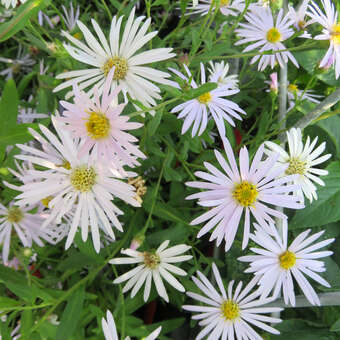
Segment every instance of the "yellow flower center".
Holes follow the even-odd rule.
[[[16,223],[20,222],[23,218],[24,217],[24,213],[22,211],[19,207],[13,206],[14,207],[10,207],[8,210],[7,220],[12,223]]]
[[[291,268],[295,265],[296,261],[296,257],[294,253],[287,250],[287,251],[280,255],[279,258],[281,268],[287,270]]]
[[[277,28],[274,27],[269,30],[268,31],[266,37],[268,42],[275,43],[279,41],[281,41],[281,34]]]
[[[87,169],[84,165],[79,167],[75,168],[72,172],[70,177],[71,183],[75,189],[82,192],[86,192],[90,191],[92,187],[96,182],[96,177],[97,175],[95,171],[92,167],[88,168]]]
[[[258,193],[256,186],[246,181],[243,181],[235,186],[234,190],[232,193],[232,195],[237,202],[241,205],[245,207],[250,206],[252,206],[256,200]]]
[[[222,7],[226,6],[225,7],[229,5],[230,0],[220,0],[220,6]]]
[[[153,269],[157,268],[160,262],[160,258],[157,254],[148,252],[144,252],[144,262],[145,266],[149,268],[149,269]]]
[[[48,207],[49,203],[53,198],[53,196],[48,196],[46,197],[41,200],[41,202],[46,208],[50,207],[49,206]]]
[[[298,26],[301,30],[305,28],[306,22],[304,20],[300,20],[298,23]]]
[[[332,27],[331,38],[331,39],[336,45],[340,45],[340,23],[338,23]]]
[[[82,35],[80,32],[76,32],[78,33],[73,34],[73,37],[79,40],[81,39]]]
[[[94,139],[98,139],[105,138],[108,136],[110,129],[110,123],[109,119],[105,116],[105,114],[93,112],[91,112],[88,119],[86,123],[86,128],[89,136]]]
[[[289,165],[286,171],[284,172],[288,175],[290,175],[297,174],[304,175],[306,171],[306,162],[304,162],[300,160],[297,158],[291,158],[289,162]]]
[[[240,311],[237,303],[232,300],[226,300],[228,301],[224,301],[221,306],[222,313],[226,320],[233,320],[239,317],[240,313]]]
[[[294,84],[289,84],[288,87],[288,91],[293,92],[297,92],[298,88],[298,86]]]
[[[198,97],[198,101],[202,104],[207,104],[209,101],[210,103],[210,101],[212,97],[210,93],[211,92],[207,92],[203,94]]]
[[[113,79],[117,80],[122,79],[124,79],[128,70],[128,64],[126,59],[122,58],[116,56],[107,60],[103,67],[103,71],[105,76],[107,76],[112,67],[115,66],[115,69]]]

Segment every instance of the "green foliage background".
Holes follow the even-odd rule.
[[[20,272],[0,265],[0,310],[8,315],[7,321],[0,323],[1,340],[11,339],[10,332],[20,318],[22,339],[37,340],[49,339],[63,340],[102,339],[101,319],[108,308],[113,312],[119,332],[123,335],[141,338],[160,325],[164,327],[160,339],[192,339],[199,328],[181,308],[187,297],[166,284],[171,303],[167,305],[157,296],[153,286],[150,301],[156,301],[157,311],[152,325],[146,325],[144,321],[153,305],[144,305],[141,290],[133,300],[127,295],[123,296],[121,287],[112,285],[113,279],[127,268],[108,265],[108,260],[118,255],[120,250],[129,246],[132,239],[144,228],[146,238],[141,249],[155,248],[163,241],[169,239],[171,244],[186,243],[192,246],[193,260],[180,266],[189,273],[181,282],[187,290],[197,291],[189,277],[198,269],[209,275],[210,264],[216,261],[226,282],[233,280],[249,281],[249,275],[243,274],[244,265],[235,259],[241,255],[241,231],[229,253],[220,252],[213,257],[213,248],[207,237],[198,240],[196,236],[199,226],[190,226],[190,221],[204,211],[195,203],[184,198],[195,191],[185,186],[186,181],[195,179],[194,171],[204,170],[203,161],[216,163],[212,149],[222,149],[218,137],[214,142],[208,134],[215,129],[211,121],[203,136],[191,138],[190,132],[180,135],[182,121],[170,112],[171,108],[185,100],[196,97],[208,90],[209,85],[194,92],[185,88],[181,91],[161,85],[163,99],[155,109],[155,116],[137,113],[131,103],[124,109],[133,119],[145,125],[134,133],[139,138],[141,150],[148,156],[137,171],[145,179],[148,189],[141,208],[137,209],[124,205],[119,206],[126,213],[122,217],[125,232],[118,235],[116,242],[101,250],[100,255],[94,252],[91,239],[84,244],[78,235],[75,240],[76,245],[65,252],[63,242],[57,246],[33,247],[38,255],[34,270],[29,271],[25,265]],[[285,119],[286,127],[277,119],[278,101],[276,96],[265,92],[270,71],[258,72],[256,66],[248,65],[252,54],[242,54],[241,49],[234,46],[235,39],[234,28],[242,18],[238,17],[224,26],[222,34],[217,34],[220,24],[226,19],[217,10],[204,17],[183,16],[190,1],[146,0],[137,12],[152,18],[152,30],[159,30],[158,34],[147,47],[173,47],[178,57],[156,65],[161,71],[171,67],[183,70],[180,63],[186,60],[196,78],[199,74],[199,62],[227,60],[239,75],[240,92],[231,98],[248,113],[243,122],[237,122],[237,128],[242,136],[242,145],[246,145],[252,155],[263,141],[277,138],[278,134],[292,126],[315,106],[305,101],[298,103]],[[63,99],[66,91],[55,94],[51,91],[60,82],[52,76],[67,70],[78,69],[85,66],[71,58],[63,48],[60,28],[66,29],[63,22],[54,30],[37,25],[37,11],[43,9],[50,17],[60,14],[60,5],[67,3],[61,0],[49,1],[30,0],[15,10],[15,15],[10,21],[0,24],[1,56],[14,59],[19,43],[30,49],[35,60],[44,59],[49,68],[47,75],[40,75],[37,64],[29,74],[15,74],[14,80],[6,81],[1,77],[2,98],[0,104],[0,179],[16,183],[7,168],[14,168],[14,156],[20,151],[15,147],[7,154],[6,146],[31,140],[26,127],[38,128],[38,124],[17,124],[18,106],[33,107],[42,113],[53,113],[58,107],[58,101]],[[333,156],[325,166],[330,173],[324,180],[327,186],[318,188],[319,199],[296,213],[291,212],[289,228],[292,237],[308,227],[314,231],[326,229],[324,238],[337,237],[340,232],[340,120],[340,104],[338,103],[304,131],[304,135],[319,136],[319,142],[327,141],[327,149]],[[282,313],[283,323],[277,327],[281,332],[281,336],[265,335],[263,339],[282,339],[335,340],[340,338],[340,307],[310,307],[293,309],[288,308]],[[289,81],[303,88],[308,87],[325,96],[333,92],[340,84],[334,77],[334,70],[320,73],[316,66],[328,46],[295,37],[287,43],[302,67],[298,70],[289,64]],[[128,15],[137,1],[96,0],[92,1],[77,1],[81,8],[80,20],[88,25],[92,17],[108,32],[112,15]],[[340,290],[340,265],[339,238],[331,247],[335,255],[326,260],[327,270],[324,276],[332,286],[330,290],[314,284],[318,292]],[[12,254],[26,264],[28,259],[18,241],[12,237]],[[0,199],[3,204],[10,202],[18,193],[3,186],[0,192]],[[236,150],[234,130],[227,125],[227,136]],[[58,314],[60,326],[49,323],[51,314]],[[51,119],[43,119],[39,123],[48,126]],[[32,92],[33,103],[26,101]],[[42,277],[34,276],[38,270]]]

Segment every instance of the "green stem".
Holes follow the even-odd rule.
[[[145,225],[141,232],[142,235],[145,234],[150,224],[152,217],[159,189],[161,180],[162,179],[165,166],[167,160],[169,155],[169,150],[164,160],[162,166],[158,180],[156,186],[155,191],[153,195],[153,198],[151,208]]]

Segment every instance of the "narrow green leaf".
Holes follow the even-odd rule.
[[[60,324],[58,327],[56,336],[55,340],[63,340],[68,339],[72,336],[76,329],[81,316],[82,306],[83,308],[84,299],[85,295],[84,286],[81,286],[68,300],[67,304],[62,316]]]
[[[0,136],[9,129],[13,128],[16,124],[18,112],[18,95],[15,83],[13,79],[9,79],[5,86],[0,103],[0,114],[2,122],[0,126]]]
[[[0,25],[0,43],[8,39],[15,34],[24,28],[27,23],[32,16],[36,16],[39,10],[47,6],[50,2],[50,0],[30,0],[20,6],[15,16],[11,20]]]
[[[321,178],[326,182],[324,187],[317,185],[318,189],[317,193],[318,195],[318,200],[314,201],[310,204],[307,200],[305,209],[298,210],[289,224],[290,229],[322,226],[326,224],[340,220],[340,210],[336,208],[340,206],[340,162],[333,162],[327,167],[329,174]]]
[[[340,332],[340,319],[339,319],[331,326],[330,331],[335,332]]]

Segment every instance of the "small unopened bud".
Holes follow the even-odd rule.
[[[130,249],[135,250],[137,250],[143,243],[145,239],[144,233],[143,235],[137,235],[132,241],[130,245]]]
[[[179,57],[179,62],[187,65],[189,62],[188,54],[186,53],[180,56]]]
[[[29,258],[31,257],[33,253],[31,249],[32,248],[24,248],[23,252],[22,252],[25,257]]]
[[[270,75],[270,80],[271,78],[270,87],[270,91],[275,93],[275,95],[278,91],[278,80],[277,73],[275,72],[271,74]]]

